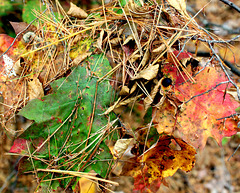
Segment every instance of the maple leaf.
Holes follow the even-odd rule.
[[[62,78],[55,81],[51,84],[52,89],[52,93],[41,98],[30,101],[20,112],[19,114],[31,120],[35,121],[19,138],[15,140],[17,144],[22,144],[19,142],[28,142],[29,151],[26,146],[22,146],[20,153],[29,152],[34,152],[34,156],[39,156],[45,160],[51,160],[53,156],[59,158],[58,165],[66,170],[78,171],[83,167],[82,171],[87,172],[93,170],[104,178],[107,174],[109,165],[109,161],[102,161],[102,159],[111,159],[112,157],[107,146],[102,140],[104,133],[101,129],[108,123],[108,117],[99,115],[104,111],[105,106],[109,103],[111,95],[109,91],[109,85],[108,81],[102,81],[97,91],[95,114],[91,129],[91,125],[92,109],[96,90],[97,78],[93,77],[89,70],[90,66],[95,76],[102,76],[108,72],[111,68],[107,59],[102,55],[94,55],[84,62],[85,67],[79,66],[72,69],[72,73],[67,77]],[[33,166],[25,156],[20,162],[19,171],[20,173],[33,170]],[[44,168],[48,167],[45,162],[34,157],[32,161],[37,168]],[[91,154],[95,156],[89,161],[84,163],[81,161],[87,159]],[[59,156],[63,153],[60,151],[64,151],[68,156]],[[46,176],[42,177],[40,173],[38,178],[49,178]],[[43,181],[41,185],[49,183]],[[65,187],[69,181],[63,183]],[[17,146],[14,143],[13,150]],[[95,147],[97,150],[93,151]],[[86,152],[86,154],[80,152]],[[88,146],[86,147],[87,142]]]
[[[124,166],[122,171],[122,175],[129,175],[134,177],[135,190],[139,190],[143,193],[146,189],[150,189],[158,187],[159,189],[162,179],[171,176],[179,169],[188,172],[192,169],[195,163],[195,156],[196,152],[195,149],[182,140],[181,139],[166,135],[161,135],[159,139],[158,143],[153,147],[148,150],[138,157],[129,159]]]
[[[165,132],[168,133],[173,131],[176,127],[180,133],[181,138],[195,147],[202,148],[205,146],[207,138],[212,136],[221,145],[221,141],[224,136],[231,136],[237,133],[238,130],[237,125],[237,119],[230,116],[235,114],[235,109],[240,105],[228,94],[224,92],[230,84],[227,77],[220,68],[215,67],[207,67],[194,77],[194,81],[189,81],[184,73],[181,74],[175,65],[168,64],[162,66],[162,71],[167,77],[171,77],[175,83],[174,90],[174,94],[176,98],[183,102],[183,105],[179,106],[173,105],[166,101],[164,102],[163,109],[154,109],[154,113],[156,114],[154,121],[157,125],[156,127],[159,133]],[[175,124],[172,123],[173,118],[176,119]],[[176,108],[178,108],[178,114],[175,113]],[[171,108],[171,112],[167,110]],[[188,81],[185,82],[184,79]]]

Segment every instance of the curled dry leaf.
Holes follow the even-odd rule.
[[[144,67],[147,63],[150,57],[150,53],[148,48],[144,54],[143,58],[139,66],[142,67]]]
[[[13,66],[13,69],[17,75],[21,75],[23,68],[21,66],[21,59],[20,59],[16,61]]]
[[[76,57],[73,61],[73,65],[76,66],[78,65],[88,57],[91,56],[92,52],[88,52],[84,53]]]
[[[157,76],[159,68],[159,64],[151,66],[150,66],[147,68],[139,72],[136,76],[131,79],[134,80],[142,78],[147,80],[151,80],[155,78]]]
[[[136,102],[139,98],[143,96],[143,94],[141,94],[134,97],[130,98],[129,98],[120,102],[121,98],[120,96],[119,99],[113,104],[115,105],[113,105],[107,109],[108,110],[103,113],[106,114],[107,114],[111,112],[115,109],[121,106],[128,105],[129,103]]]
[[[75,4],[71,3],[70,4],[70,8],[68,12],[66,13],[69,15],[80,19],[84,19],[87,18],[88,14],[82,9],[76,6]]]
[[[96,46],[101,50],[102,50],[102,46],[103,38],[105,31],[103,30],[101,30],[99,38],[97,40]]]
[[[165,44],[161,44],[158,48],[156,48],[151,52],[157,53],[161,53],[166,49],[166,45]]]
[[[132,34],[128,36],[123,43],[123,45],[125,45],[131,41],[132,40],[134,40],[134,35]]]
[[[113,150],[114,156],[118,157],[116,158],[121,158],[122,156],[128,148],[130,144],[133,140],[133,138],[129,138],[131,139],[118,139],[114,146]]]
[[[150,95],[145,98],[144,101],[144,108],[146,112],[147,110],[153,102],[154,99],[156,95],[159,90],[159,88],[161,85],[161,80],[158,81],[158,82],[151,91]]]
[[[114,46],[115,46],[119,45],[122,40],[122,38],[117,37],[112,39],[111,38],[110,43]]]
[[[120,93],[118,94],[121,95],[128,95],[130,91],[130,90],[127,86],[123,86],[121,89]]]
[[[29,100],[35,99],[36,98],[40,98],[44,96],[44,92],[43,89],[42,84],[39,80],[38,78],[34,78],[33,80],[28,82],[28,88]]]

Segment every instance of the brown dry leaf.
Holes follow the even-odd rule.
[[[134,35],[132,34],[130,34],[125,40],[123,43],[123,45],[127,45],[125,44],[129,43],[129,41],[133,40],[134,42],[135,38],[134,40]]]
[[[129,98],[121,102],[117,105],[116,104],[116,108],[121,107],[119,106],[123,106],[136,101],[138,99],[144,95],[142,94],[136,96],[135,97]]]
[[[158,82],[151,91],[150,95],[145,98],[144,101],[144,108],[146,112],[148,108],[149,108],[153,101],[156,95],[159,90],[160,85],[161,87],[161,82],[163,81],[159,80]]]
[[[104,33],[104,30],[101,30],[99,38],[98,37],[96,45],[101,51],[102,49],[102,45]]]
[[[121,89],[120,93],[118,94],[121,95],[128,95],[130,91],[130,90],[127,86],[123,86]]]
[[[121,97],[119,97],[117,101],[111,106],[107,109],[108,110],[103,113],[105,115],[113,111],[116,107],[121,99]]]
[[[132,63],[133,63],[142,56],[138,54],[136,54],[132,55],[129,59],[129,62]]]
[[[115,105],[113,105],[107,109],[108,110],[103,113],[104,115],[109,113],[113,111],[115,109],[121,106],[123,106],[133,102],[137,102],[135,101],[144,95],[142,94],[136,96],[135,97],[129,98],[121,102],[120,103],[121,97],[119,97],[119,99],[113,104]]]
[[[166,45],[165,44],[161,44],[160,46],[152,51],[154,53],[161,53],[166,49]]]
[[[128,138],[130,139],[118,139],[114,146],[113,150],[114,156],[118,157],[116,158],[121,158],[122,156],[128,148],[130,144],[133,140],[133,138]]]
[[[122,38],[117,37],[112,39],[111,38],[110,43],[114,46],[115,46],[119,45],[122,40]]]
[[[137,87],[137,84],[136,81],[130,90],[130,94],[131,94],[135,91]]]
[[[87,18],[88,14],[82,9],[76,6],[75,4],[71,3],[70,4],[70,8],[68,12],[66,13],[69,15],[80,19],[84,19]]]
[[[17,75],[21,75],[21,73],[23,69],[21,66],[21,62],[20,59],[16,61],[13,66],[13,69]]]
[[[147,80],[151,80],[156,77],[159,69],[159,64],[152,66],[150,66],[147,68],[141,71],[133,78],[131,79],[134,80],[142,78]]]
[[[88,57],[91,56],[92,52],[88,52],[84,53],[76,57],[73,61],[73,65],[76,66],[78,65]]]
[[[150,53],[148,48],[144,54],[143,58],[139,66],[142,67],[144,67],[147,63],[150,57]]]
[[[187,16],[185,17],[189,18],[189,16],[186,10],[186,4],[185,0],[168,0],[169,5],[171,5],[173,7],[180,13],[184,16]]]
[[[32,81],[28,82],[28,88],[29,100],[35,99],[36,98],[40,98],[44,96],[44,92],[43,89],[42,84],[39,80],[38,78],[34,78]]]

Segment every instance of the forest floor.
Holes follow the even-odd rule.
[[[218,145],[213,139],[209,138],[205,147],[204,150],[198,152],[194,169],[190,172],[186,173],[179,171],[172,176],[166,179],[168,186],[161,186],[159,193],[202,193],[206,192],[215,193],[226,193],[230,192],[235,193],[240,193],[240,149],[233,155],[234,152],[240,143],[240,134],[239,134],[228,139],[226,139],[222,147],[219,147]],[[196,20],[204,27],[212,30],[216,34],[224,39],[230,39],[239,34],[240,34],[240,13],[239,13],[218,0],[187,0],[188,10],[192,15],[205,6],[206,6],[199,15]],[[12,146],[13,140],[6,135],[0,142],[0,192],[19,193],[34,192],[35,184],[33,175],[17,176],[16,164],[17,164],[18,157],[10,156],[6,154]],[[116,187],[113,187],[114,192],[128,193],[132,192],[133,184],[133,179],[129,177],[112,177],[112,180],[119,182],[120,186]],[[240,44],[238,40],[233,44],[232,53],[226,53],[224,49],[219,51],[219,52],[223,58],[230,62],[240,65]],[[240,0],[231,0],[237,5],[240,7]],[[199,50],[203,52],[207,50]],[[207,6],[206,5],[209,1],[210,2]]]

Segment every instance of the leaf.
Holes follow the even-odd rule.
[[[75,17],[79,19],[83,19],[87,18],[88,14],[82,9],[78,7],[74,4],[70,2],[70,8],[68,12],[66,13],[69,15],[73,17]]]
[[[131,79],[134,80],[142,78],[147,80],[151,80],[156,77],[157,73],[158,73],[159,65],[160,64],[156,64],[158,65],[150,66],[147,68],[139,72],[136,76]]]
[[[33,11],[34,10],[38,11],[46,9],[46,5],[41,5],[40,7],[40,4],[39,0],[30,0],[25,3],[27,4],[24,4],[23,9],[22,18],[24,22],[29,23],[35,19],[36,17],[36,16]]]
[[[23,22],[15,22],[9,21],[13,28],[15,32],[15,34],[17,34],[26,29],[28,25],[27,23]]]
[[[117,140],[117,141],[114,146],[113,150],[114,156],[118,157],[116,158],[121,158],[122,156],[125,152],[126,151],[130,144],[133,140],[133,138],[128,138],[130,139],[121,139]]]
[[[21,48],[20,44],[22,43],[17,40],[13,43],[12,47],[10,47],[14,39],[9,36],[4,34],[0,34],[0,55],[1,55],[9,48],[8,52],[3,55],[0,59],[0,91],[2,99],[1,104],[3,108],[3,112],[2,120],[1,124],[5,124],[3,125],[10,130],[12,130],[7,126],[9,126],[7,122],[10,118],[14,116],[15,111],[14,108],[18,108],[19,101],[23,96],[21,95],[22,91],[26,89],[25,84],[24,84],[22,79],[19,79],[18,73],[19,68],[19,64],[17,61]],[[14,131],[10,131],[13,133],[14,135]]]
[[[78,181],[79,187],[80,192],[95,193],[97,193],[97,184],[90,180],[84,177],[83,177]],[[75,188],[75,192],[77,192],[76,190]]]
[[[136,189],[143,189],[151,187],[152,183],[156,183],[156,182],[160,183],[165,177],[171,176],[179,169],[188,172],[194,167],[195,161],[195,156],[196,152],[195,149],[180,139],[171,136],[163,135],[159,137],[158,143],[153,147],[148,150],[142,155],[136,158],[132,158],[124,164],[122,175],[128,175],[133,176],[138,185],[136,188],[136,183],[134,183]],[[174,148],[177,144],[180,148],[178,149]],[[143,178],[142,183],[139,183],[141,178]]]
[[[17,153],[21,154],[22,152],[22,154],[26,153],[27,147],[26,142],[28,141],[25,139],[16,139],[14,142],[14,143],[9,151],[11,153]]]
[[[84,53],[76,57],[73,61],[73,65],[77,66],[78,65],[93,53],[91,52],[88,52]]]
[[[221,84],[229,80],[228,79],[220,68],[207,67],[201,72],[194,77],[194,82],[189,81],[185,82],[175,66],[165,65],[162,70],[166,76],[172,77],[175,84],[174,89],[176,98],[184,103],[183,105],[176,105],[179,109],[177,114],[172,110],[168,111],[168,109],[172,109],[171,105],[165,102],[165,109],[156,110],[156,117],[154,122],[158,123],[156,127],[159,133],[170,131],[172,131],[177,127],[183,140],[197,148],[203,148],[205,145],[208,137],[214,137],[219,144],[221,144],[222,137],[234,135],[238,131],[237,124],[238,120],[236,117],[232,118],[231,115],[235,114],[235,109],[240,105],[229,94],[225,92],[229,84]],[[172,122],[177,116],[174,126]],[[164,114],[167,116],[162,116]]]
[[[108,148],[103,141],[105,132],[104,128],[108,122],[108,116],[99,116],[104,110],[105,106],[109,104],[111,95],[109,91],[109,85],[108,81],[102,81],[97,91],[97,97],[95,114],[90,136],[88,136],[91,123],[91,118],[93,110],[94,99],[96,88],[97,78],[92,76],[92,73],[100,77],[106,74],[111,68],[106,58],[102,55],[95,55],[90,57],[88,61],[84,63],[84,67],[76,67],[68,77],[57,80],[52,84],[53,93],[44,97],[40,100],[38,99],[30,101],[18,114],[36,122],[20,136],[20,139],[26,139],[33,148],[31,152],[34,152],[34,165],[38,165],[41,168],[48,168],[47,162],[53,159],[58,160],[54,168],[60,168],[66,170],[76,171],[79,170],[87,172],[93,170],[104,178],[107,174],[109,165],[108,160],[112,158]],[[27,164],[27,159],[21,163],[22,172],[28,171],[33,169],[32,164]],[[46,172],[43,176],[40,172],[39,178],[46,179],[50,177]],[[45,141],[39,146],[34,145],[42,137]],[[61,181],[64,188],[70,182],[70,178],[66,181]],[[85,164],[91,154],[95,155]],[[89,147],[85,148],[87,139]],[[40,146],[43,150],[38,152]]]
[[[40,98],[44,96],[44,93],[42,85],[40,81],[38,80],[40,79],[35,78],[33,79],[32,80],[28,82],[28,88],[29,100],[35,99],[36,98]]]
[[[0,16],[3,16],[8,14],[8,12],[14,9],[13,6],[13,5],[10,1],[6,0],[1,0],[0,9]]]
[[[186,4],[185,0],[167,0],[169,4],[173,7],[180,13],[184,16],[187,16],[185,17],[190,18],[186,10]]]

